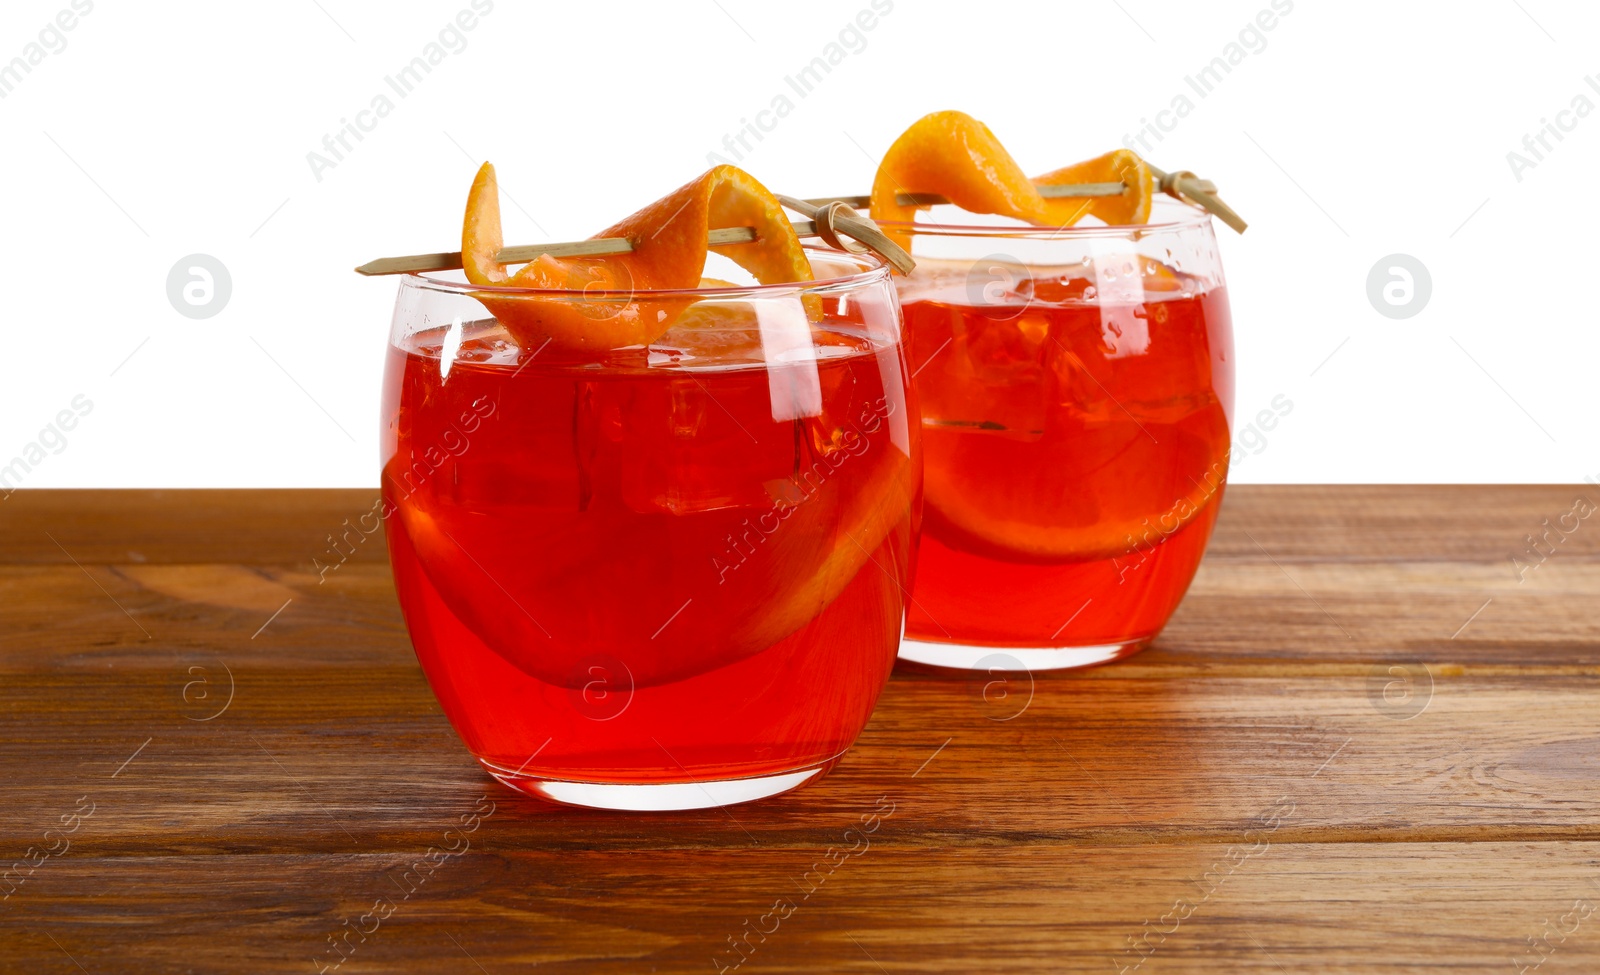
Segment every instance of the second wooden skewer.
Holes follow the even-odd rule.
[[[1126,184],[1119,182],[1089,183],[1049,185],[1035,185],[1041,196],[1047,198],[1097,198],[1123,195],[1127,188]],[[949,199],[939,194],[923,193],[902,193],[897,195],[897,203],[902,206],[930,206],[950,203]],[[870,205],[870,196],[864,195],[811,198],[805,201],[815,205],[823,205],[836,201],[843,202],[857,209],[864,209]],[[1215,184],[1208,180],[1198,180],[1195,188],[1211,194],[1216,192]],[[1157,176],[1157,182],[1167,174],[1161,174]]]
[[[1243,233],[1248,225],[1237,213],[1217,196],[1217,186],[1210,181],[1201,179],[1186,171],[1168,173],[1153,166],[1148,167],[1158,190],[1186,202],[1190,202],[1211,213],[1237,232]],[[1126,184],[1119,182],[1043,185],[1035,187],[1044,198],[1096,198],[1122,195],[1127,189]],[[897,203],[902,206],[929,206],[951,203],[946,196],[927,193],[902,193],[897,195]],[[870,195],[813,198],[805,202],[821,205],[838,201],[859,209],[870,205]]]

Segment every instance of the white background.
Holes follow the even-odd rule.
[[[899,0],[823,83],[801,100],[782,81],[834,42],[868,0],[693,0],[612,4],[495,3],[475,31],[404,100],[382,82],[423,50],[469,0],[95,3],[66,39],[0,101],[0,330],[0,464],[22,451],[80,393],[94,409],[25,479],[25,486],[375,486],[379,382],[394,281],[360,278],[348,269],[374,256],[457,248],[462,204],[477,161],[493,159],[501,175],[509,243],[585,237],[702,171],[725,137],[784,92],[796,106],[740,163],[773,189],[801,196],[867,191],[877,158],[905,125],[932,109],[961,108],[984,120],[1032,173],[1105,152],[1184,92],[1197,104],[1148,158],[1212,178],[1253,226],[1243,238],[1219,227],[1236,320],[1241,421],[1283,393],[1295,407],[1233,478],[1253,482],[1570,482],[1600,475],[1593,378],[1600,349],[1593,293],[1600,111],[1585,119],[1518,181],[1506,155],[1581,93],[1598,106],[1600,8],[1578,2],[1491,0],[1451,4],[1301,0],[1206,99],[1182,81],[1222,52],[1268,1],[945,4]],[[199,322],[177,315],[165,294],[169,269],[193,252],[216,256],[232,273],[232,299],[218,316]],[[1395,252],[1416,256],[1432,271],[1433,297],[1421,314],[1401,322],[1380,316],[1366,298],[1373,263]],[[397,105],[344,160],[315,178],[306,156],[382,91]],[[21,54],[68,0],[8,0],[0,9],[0,65]]]

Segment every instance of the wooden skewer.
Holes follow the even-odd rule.
[[[1187,172],[1167,173],[1152,166],[1148,166],[1158,189],[1181,200],[1192,203],[1213,214],[1237,232],[1243,233],[1249,225],[1217,196],[1217,186],[1210,181],[1200,179]],[[1126,191],[1126,185],[1120,182],[1042,185],[1036,187],[1044,198],[1092,198],[1118,196]],[[897,203],[902,206],[929,206],[951,203],[949,199],[939,194],[919,193],[897,194]],[[837,201],[856,208],[864,208],[870,205],[870,196],[858,195],[808,199],[808,203],[822,205]]]
[[[546,253],[555,257],[598,256],[627,253],[633,250],[632,242],[624,238],[599,238],[590,240],[539,245],[504,247],[495,256],[496,262],[503,264],[527,263]],[[368,276],[375,276],[459,269],[463,267],[463,252],[456,251],[383,258],[374,260],[355,268],[356,272]],[[729,228],[736,234],[749,234],[737,239],[754,239],[752,228]],[[712,231],[709,238],[728,231]]]
[[[1248,225],[1241,216],[1218,197],[1215,185],[1200,179],[1185,170],[1170,174],[1147,164],[1150,171],[1157,181],[1158,188],[1179,199],[1194,203],[1217,217],[1238,233],[1244,233]]]
[[[1046,198],[1085,198],[1118,196],[1126,192],[1126,185],[1120,182],[1101,182],[1076,184],[1037,185],[1040,195]],[[902,206],[930,206],[950,203],[949,199],[939,194],[921,193],[902,193],[897,195],[897,203]],[[823,205],[838,201],[858,209],[870,206],[870,197],[865,195],[813,198],[804,201],[814,205]],[[1206,179],[1197,182],[1198,189],[1213,193],[1217,190],[1215,185]]]
[[[1202,207],[1242,234],[1248,225],[1216,195],[1216,184],[1182,171],[1170,174],[1149,166],[1158,188],[1170,195]],[[632,252],[633,242],[624,238],[597,238],[589,240],[502,248],[494,257],[498,264],[524,264],[546,254],[554,257],[601,256]],[[461,251],[380,258],[355,268],[361,275],[374,276],[458,269],[463,266]],[[1127,189],[1120,181],[1039,186],[1040,195],[1050,198],[1083,198],[1117,196]],[[791,209],[812,209],[819,214],[830,205],[838,202],[859,210],[871,204],[868,196],[841,196],[796,201],[784,198]],[[752,242],[758,239],[753,227],[717,228],[708,232],[707,246]],[[896,201],[902,205],[928,206],[951,202],[939,194],[899,194]],[[791,223],[800,238],[828,237],[813,220]],[[898,253],[886,253],[876,238],[869,244],[897,268],[910,260],[898,247],[890,244]],[[837,227],[851,236],[849,228]],[[793,206],[803,201],[807,208]]]
[[[915,261],[903,247],[889,238],[870,218],[859,214],[848,205],[837,201],[821,205],[780,194],[776,197],[784,207],[811,217],[810,224],[827,245],[847,252],[862,253],[870,250],[903,274],[909,274],[915,269]]]
[[[502,248],[495,256],[496,263],[507,264],[526,263],[546,254],[556,257],[599,256],[629,253],[634,249],[631,241],[625,238],[596,238],[589,240],[536,245],[523,245]],[[461,251],[383,258],[371,261],[354,269],[362,275],[374,276],[458,269],[463,266]],[[714,228],[707,235],[708,246],[753,242],[758,238],[752,227]],[[791,224],[800,238],[812,238],[820,236],[814,221],[798,221]]]

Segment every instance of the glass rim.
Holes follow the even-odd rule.
[[[1156,215],[1156,205],[1173,214],[1172,219],[1136,224],[1104,224],[1052,227],[1023,224],[1007,226],[977,223],[972,224],[924,223],[897,221],[880,221],[879,225],[883,230],[916,235],[946,237],[1021,237],[1043,240],[1057,239],[1066,240],[1100,237],[1125,237],[1132,233],[1169,232],[1212,226],[1212,215],[1202,208],[1164,195],[1157,197],[1152,208],[1152,216]],[[993,215],[973,214],[980,218]]]
[[[434,277],[435,272],[408,273],[401,276],[401,285],[434,291],[474,296],[537,297],[593,301],[610,299],[630,301],[681,298],[705,299],[712,298],[769,297],[787,294],[799,294],[853,290],[889,278],[892,267],[873,252],[858,254],[817,245],[801,244],[807,255],[821,254],[832,260],[841,260],[855,264],[858,270],[852,273],[809,281],[781,282],[769,284],[727,285],[705,288],[661,289],[638,288],[630,289],[577,288],[541,289],[472,284]]]

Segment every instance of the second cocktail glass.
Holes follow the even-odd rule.
[[[1225,283],[1209,216],[1187,205],[1159,200],[1148,225],[1046,229],[967,215],[985,225],[885,224],[910,235],[919,267],[899,285],[924,432],[926,509],[921,547],[901,658],[928,665],[1003,670],[1050,670],[1099,664],[1136,652],[1158,635],[1195,575],[1215,521],[1226,482],[1234,386],[1231,327]]]

